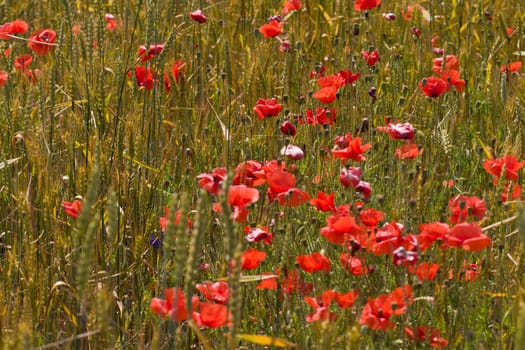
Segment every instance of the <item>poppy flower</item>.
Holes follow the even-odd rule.
[[[138,66],[134,68],[136,82],[138,87],[142,89],[142,88],[148,91],[153,89],[153,87],[156,82],[156,80],[154,76],[154,72],[152,68],[148,67],[140,66]]]
[[[314,93],[313,93],[312,97],[316,99],[320,102],[326,104],[332,103],[336,99],[337,95],[338,88],[335,86],[328,86],[322,88]]]
[[[65,211],[67,215],[73,218],[77,218],[80,214],[82,210],[82,201],[77,199],[72,202],[67,202],[67,201],[62,203],[62,206]]]
[[[329,259],[325,256],[318,252],[315,252],[309,255],[300,255],[296,257],[296,262],[302,270],[306,272],[311,273],[318,271],[322,271],[329,272],[331,269],[331,264]]]
[[[282,24],[280,21],[276,20],[270,20],[269,22],[259,27],[259,31],[263,36],[268,38],[277,36],[281,34],[282,32]]]
[[[395,156],[398,160],[413,159],[414,159],[423,152],[423,149],[419,150],[416,144],[406,144],[396,148],[395,152]]]
[[[268,99],[264,99],[260,98],[257,102],[255,107],[253,109],[258,116],[258,118],[262,120],[266,117],[273,117],[278,115],[282,109],[282,105],[277,103],[275,98]]]
[[[360,181],[362,171],[360,167],[343,167],[340,172],[339,180],[344,187],[350,187],[356,188],[358,185]]]
[[[56,34],[54,30],[48,29],[43,29],[36,32],[29,36],[28,43],[28,47],[36,54],[41,56],[45,55],[55,49],[56,43]]]
[[[345,85],[345,80],[341,75],[337,74],[333,74],[331,75],[325,76],[318,78],[316,82],[321,88],[330,87],[336,87],[337,89]]]
[[[140,61],[143,62],[149,61],[153,59],[153,58],[161,53],[164,48],[164,44],[151,44],[149,48],[149,50],[145,45],[141,45],[139,49],[139,53]]]
[[[372,190],[370,183],[369,183],[365,181],[359,181],[359,182],[356,187],[356,191],[361,192],[364,198],[368,200],[370,198]]]
[[[210,282],[208,281],[201,284],[196,284],[195,287],[204,297],[206,300],[221,304],[226,304],[228,300],[229,296],[229,287],[227,282],[221,282],[223,281],[215,282]]]
[[[449,221],[454,224],[464,222],[466,221],[468,217],[473,217],[477,220],[481,220],[485,216],[486,210],[485,204],[483,200],[475,196],[471,197],[465,196],[457,196],[449,199],[448,207],[451,212],[451,217],[450,215]]]
[[[346,293],[335,293],[335,300],[339,307],[342,308],[347,308],[352,307],[357,299],[359,294],[359,290],[353,290]]]
[[[519,162],[514,156],[510,155],[509,156],[505,156],[498,159],[488,159],[483,162],[483,167],[487,173],[495,177],[494,181],[497,183],[497,179],[502,176],[503,167],[505,170],[504,177],[508,180],[513,181],[517,181],[519,177],[518,176],[518,172],[525,164],[525,162]]]
[[[395,315],[405,314],[407,306],[411,303],[412,295],[411,287],[407,284],[406,286],[396,288],[391,294],[382,294],[375,298],[368,297],[368,302],[363,309],[359,321],[360,324],[368,327],[374,330],[386,330],[394,328],[394,324],[390,322],[390,318]]]
[[[429,97],[436,98],[448,90],[448,85],[446,81],[439,77],[431,76],[423,79],[419,82],[418,87],[425,95]]]
[[[500,68],[500,72],[511,73],[517,73],[520,69],[522,65],[522,62],[520,61],[514,61],[516,62],[512,62],[506,65],[502,65]]]
[[[372,52],[364,50],[360,52],[362,53],[361,54],[362,58],[366,61],[368,66],[373,66],[378,62],[379,58],[379,54],[377,50],[372,51]]]
[[[188,311],[186,308],[186,297],[180,288],[175,289],[173,288],[168,288],[164,290],[165,300],[158,298],[152,298],[150,305],[150,309],[156,314],[163,319],[169,317],[173,320],[178,323],[185,321],[188,317]],[[197,297],[192,297],[192,309],[196,308],[199,302]]]
[[[203,327],[216,328],[224,326],[230,327],[232,324],[231,320],[232,318],[231,314],[226,306],[221,304],[215,304],[204,302],[199,302],[199,312],[193,312],[192,316],[195,321],[199,327]]]
[[[248,160],[250,161],[243,162],[237,165],[232,183],[235,185],[239,185],[243,184],[249,187],[254,187],[262,185],[266,182],[266,175],[263,169],[263,165],[259,162],[254,160]]]
[[[415,135],[415,130],[413,126],[408,122],[404,123],[396,123],[388,122],[386,126],[380,126],[376,128],[380,132],[387,132],[392,139],[412,141]]]
[[[1,71],[0,69],[0,89],[3,85],[4,86],[8,79],[8,73],[4,71]]]
[[[383,18],[389,21],[393,21],[396,20],[397,16],[396,17],[395,13],[389,12],[391,13],[384,13],[382,14]]]
[[[335,193],[333,193],[327,194],[321,191],[318,191],[317,197],[310,200],[310,204],[316,207],[317,210],[326,212],[327,211],[335,211],[335,205],[334,203]]]
[[[292,188],[294,188],[296,184],[296,180],[294,175],[286,171],[279,170],[274,172],[273,172],[266,175],[267,182],[269,183],[269,189],[272,193],[277,194],[285,192]]]
[[[301,295],[308,295],[313,289],[313,285],[310,283],[303,282],[299,277],[298,271],[295,269],[291,269],[286,271],[282,276],[279,269],[274,273],[265,272],[261,276],[270,275],[279,275],[281,279],[281,286],[282,292],[289,295],[293,292],[297,292]],[[278,287],[277,278],[266,278],[261,281],[261,283],[256,286],[256,289],[261,289],[276,290]]]
[[[32,61],[32,56],[29,54],[24,54],[17,57],[14,62],[15,69],[19,72],[25,72],[30,65]]]
[[[106,29],[109,31],[113,31],[117,29],[117,23],[114,15],[107,13],[106,13],[104,17],[104,18],[106,22]]]
[[[371,144],[361,145],[361,137],[352,138],[350,134],[346,134],[345,138],[347,142],[347,146],[342,149],[337,149],[335,148],[331,150],[333,158],[338,158],[344,160],[350,159],[356,161],[361,161],[366,159],[362,154],[371,148]]]
[[[342,252],[340,255],[340,262],[343,267],[353,275],[356,276],[362,275],[368,273],[368,268],[364,267],[361,258],[358,257],[348,253]]]
[[[267,244],[271,244],[273,239],[273,234],[269,232],[268,233],[268,229],[265,225],[261,228],[252,228],[248,226],[244,226],[244,232],[246,233],[245,238],[245,240],[251,243],[254,243],[259,241],[263,241]]]
[[[447,340],[441,338],[441,330],[427,326],[418,326],[416,327],[405,327],[405,333],[408,338],[416,342],[428,342],[432,348],[444,348],[448,346]]]
[[[442,70],[459,70],[459,61],[456,55],[447,55],[445,56],[445,60],[444,62],[443,57],[440,57],[434,58],[432,62],[433,62],[432,71],[437,74],[441,73]],[[442,63],[445,62],[444,64]]]
[[[520,198],[521,196],[521,186],[518,184],[514,184],[506,183],[504,186],[503,192],[501,196],[501,200],[504,204],[508,200],[515,200]]]
[[[307,202],[310,200],[310,196],[305,192],[297,188],[291,188],[285,192],[281,192],[276,195],[270,191],[268,193],[270,201],[277,199],[280,205],[291,207],[295,207],[299,205]]]
[[[375,209],[371,208],[367,208],[359,212],[359,216],[361,223],[367,227],[368,228],[373,228],[377,226],[379,222],[383,219],[384,215],[384,213]]]
[[[300,0],[286,0],[283,6],[283,10],[282,11],[284,15],[285,15],[292,11],[296,11],[301,9],[302,8],[302,4]]]
[[[422,224],[419,227],[419,236],[418,234],[419,250],[424,251],[431,246],[433,242],[438,240],[443,241],[450,230],[449,224],[438,222]]]
[[[195,21],[199,23],[205,23],[207,20],[206,16],[203,14],[202,10],[198,9],[190,13],[190,18]]]
[[[364,231],[355,221],[354,216],[341,216],[336,214],[331,216],[327,218],[327,226],[323,227],[320,232],[329,242],[340,245],[344,244],[351,239],[361,235]]]
[[[241,264],[241,268],[244,270],[248,270],[257,268],[262,262],[266,258],[267,254],[254,248],[248,248],[242,255],[241,260],[242,260]]]
[[[334,322],[337,318],[337,314],[336,314],[328,309],[332,301],[335,297],[337,293],[331,290],[325,290],[322,294],[321,298],[309,297],[304,297],[305,302],[314,308],[314,312],[306,316],[306,321],[310,323],[315,321],[328,322]]]
[[[440,265],[427,262],[424,262],[417,265],[418,266],[413,266],[413,265],[408,267],[408,271],[412,274],[416,275],[419,281],[428,281],[433,280],[436,275],[438,270],[439,270]]]
[[[25,21],[17,19],[17,20],[0,25],[0,39],[7,40],[11,39],[13,35],[26,33],[28,29],[28,25]]]
[[[369,10],[379,6],[381,4],[381,0],[355,0],[354,3],[354,10],[359,11]]]
[[[360,75],[359,73],[353,73],[349,70],[340,70],[336,75],[341,77],[342,79],[343,77],[344,85],[351,84],[359,79]]]
[[[303,118],[299,119],[299,123],[301,124],[306,122],[307,123],[311,125],[332,125],[336,120],[336,108],[328,109],[330,110],[320,107],[316,107],[315,113],[310,109],[305,112],[306,121]]]
[[[483,234],[482,230],[477,223],[461,223],[454,226],[445,237],[445,242],[443,243],[443,247],[460,247],[468,251],[480,251],[491,245],[491,241],[490,238]]]
[[[184,61],[182,60],[177,60],[173,63],[172,68],[172,75],[176,83],[179,83],[180,75],[180,71],[185,65]]]
[[[228,194],[228,202],[231,206],[238,207],[243,207],[256,202],[259,200],[259,191],[253,188],[247,187],[244,185],[233,185],[229,187]]]
[[[289,144],[285,146],[280,150],[280,154],[287,157],[292,160],[299,160],[303,158],[304,158],[304,152],[300,147],[290,144]]]
[[[217,168],[213,169],[211,174],[203,173],[198,175],[197,178],[199,181],[199,186],[206,191],[214,196],[218,196],[219,191],[221,187],[227,172],[226,168],[222,167]]]
[[[164,207],[165,216],[159,218],[159,225],[160,227],[162,232],[165,232],[168,224],[168,220],[170,216],[170,212],[168,207]],[[179,224],[181,216],[182,216],[182,212],[180,209],[176,211],[175,215],[174,224],[177,225]],[[186,224],[188,228],[192,228],[192,221],[188,218]]]
[[[280,129],[280,130],[284,135],[289,136],[295,136],[296,134],[296,126],[289,121],[285,121],[281,124]]]
[[[402,246],[400,246],[392,252],[393,265],[397,266],[401,266],[399,265],[406,267],[415,265],[419,258],[417,251],[410,251],[406,249]]]
[[[448,83],[449,84],[455,87],[458,92],[462,92],[463,91],[465,86],[465,82],[463,79],[459,79],[460,75],[460,72],[456,70],[442,70],[440,74],[442,79]]]

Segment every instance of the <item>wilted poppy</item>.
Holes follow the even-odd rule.
[[[304,158],[304,152],[300,147],[290,144],[289,144],[285,146],[280,150],[280,154],[287,157],[292,160],[299,160],[303,158]]]
[[[28,41],[28,45],[31,50],[36,54],[41,56],[45,55],[55,49],[56,43],[55,44],[56,38],[56,34],[54,30],[48,29],[43,29],[34,33],[29,37]]]
[[[388,122],[386,126],[380,126],[376,129],[381,132],[387,132],[392,139],[405,140],[409,141],[413,139],[415,135],[415,130],[413,126],[409,122],[403,123],[396,123]],[[385,118],[386,119],[389,117]]]
[[[251,243],[254,243],[259,241],[263,241],[267,244],[271,244],[272,243],[273,235],[272,233],[268,231],[268,227],[264,226],[260,228],[252,228],[248,226],[244,226],[244,232],[246,233],[245,238],[245,240]]]

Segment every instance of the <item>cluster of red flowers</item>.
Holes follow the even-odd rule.
[[[503,186],[504,189],[501,198],[502,202],[518,199],[521,197],[521,186],[516,183],[519,179],[518,171],[525,165],[525,161],[520,163],[515,156],[508,155],[498,159],[488,159],[484,161],[483,166],[486,172],[493,177],[493,184],[497,185],[500,179],[504,180],[505,182]]]
[[[433,60],[433,64],[432,71],[438,76],[431,76],[421,80],[418,86],[421,91],[427,96],[435,98],[441,95],[445,92],[449,90],[452,85],[459,92],[463,92],[465,85],[465,80],[460,79],[459,64],[458,58],[454,55],[447,55],[444,57],[438,57]]]

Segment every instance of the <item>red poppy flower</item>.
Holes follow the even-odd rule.
[[[369,183],[365,181],[359,181],[359,182],[355,189],[357,190],[355,191],[361,192],[364,198],[365,199],[369,199],[372,191],[370,183]]]
[[[0,89],[3,85],[4,86],[8,79],[8,73],[4,71],[1,71],[0,69]]]
[[[283,14],[285,15],[292,11],[296,11],[301,9],[302,8],[302,4],[300,0],[286,0],[283,6]]]
[[[7,40],[11,39],[13,35],[26,33],[28,29],[28,25],[25,21],[17,19],[17,20],[0,25],[0,39]]]
[[[207,20],[206,16],[203,14],[202,10],[198,9],[190,13],[190,18],[195,21],[199,23],[205,23]]]
[[[280,130],[284,135],[289,136],[295,136],[296,134],[296,126],[292,123],[289,121],[285,121],[281,124],[280,129]]]
[[[47,54],[52,51],[55,47],[56,35],[55,31],[48,29],[42,29],[32,34],[29,38],[28,45],[31,50],[36,54],[42,56]]]
[[[356,276],[362,275],[367,273],[368,269],[364,267],[361,258],[358,257],[348,253],[342,252],[340,255],[340,262],[343,267],[353,275]]]
[[[277,103],[276,99],[274,98],[270,98],[272,99],[259,99],[256,104],[256,105],[253,110],[255,111],[258,116],[259,119],[263,119],[266,117],[272,117],[277,116],[280,112],[282,108],[282,105]]]
[[[276,20],[272,20],[267,23],[259,27],[259,31],[263,36],[268,38],[270,37],[274,37],[280,35],[282,32],[282,24],[280,21]]]
[[[213,169],[211,174],[202,173],[197,176],[197,178],[199,181],[199,186],[206,191],[214,196],[218,196],[219,191],[221,187],[227,172],[226,168],[222,167],[217,168]]]
[[[267,244],[271,244],[273,239],[273,234],[269,232],[268,231],[268,227],[264,226],[261,228],[252,228],[248,226],[244,226],[244,232],[246,233],[245,238],[245,240],[251,243],[254,243],[262,240],[263,241]]]
[[[359,294],[359,290],[354,290],[346,293],[335,293],[335,300],[339,307],[342,308],[348,308],[353,306]]]
[[[136,66],[134,71],[135,73],[135,77],[137,85],[140,89],[144,88],[146,90],[151,90],[156,82],[156,80],[154,76],[154,72],[150,67],[138,66]]]
[[[371,52],[364,50],[361,53],[362,58],[366,61],[368,66],[373,66],[377,63],[379,59],[379,55],[377,50],[375,50]]]
[[[380,126],[376,128],[380,132],[387,132],[392,139],[412,141],[415,135],[415,130],[413,126],[409,123],[396,123],[388,122],[386,126]],[[388,117],[385,117],[386,121]]]
[[[327,211],[335,211],[335,205],[334,203],[335,193],[331,193],[328,195],[321,191],[318,191],[317,197],[310,200],[310,204],[316,207],[317,210],[326,212]]]
[[[278,170],[273,172],[266,174],[266,179],[269,185],[269,191],[276,195],[280,193],[283,193],[296,186],[296,181],[295,176],[287,171]]]
[[[336,99],[337,95],[336,96],[338,89],[336,86],[328,86],[322,88],[314,93],[312,97],[316,99],[320,102],[326,104],[332,103]]]
[[[196,288],[208,301],[212,301],[216,303],[222,304],[226,304],[228,300],[229,296],[229,287],[227,282],[208,282],[210,281],[200,284],[196,284]]]
[[[297,188],[291,188],[285,192],[281,192],[276,195],[270,190],[268,194],[270,201],[272,201],[276,198],[280,205],[291,207],[295,207],[299,205],[307,202],[310,200],[310,196],[305,192]]]
[[[172,75],[176,83],[178,83],[180,78],[180,71],[185,65],[184,61],[180,59],[181,60],[177,60],[173,63],[172,70]]]
[[[416,144],[406,144],[396,148],[395,152],[395,156],[398,160],[413,159],[414,159],[423,152],[423,149],[419,150]]]
[[[446,55],[445,59],[445,63],[443,66],[443,57],[438,57],[433,59],[433,64],[432,71],[435,73],[441,73],[442,70],[459,70],[459,61],[456,55]]]
[[[510,187],[510,183],[506,183],[504,186],[503,192],[501,196],[501,200],[504,204],[508,200],[515,200],[520,198],[521,196],[521,186],[517,184],[512,184],[512,187]]]
[[[368,297],[368,302],[365,306],[360,317],[359,323],[368,327],[374,330],[387,330],[393,328],[394,324],[389,321],[391,316],[404,314],[409,303],[411,303],[412,297],[411,287],[407,285],[405,286],[396,288],[392,293],[379,295],[376,299]]]
[[[455,87],[458,92],[462,92],[463,91],[465,86],[465,82],[463,79],[459,79],[460,75],[460,72],[456,70],[442,70],[440,74],[442,79],[448,83],[449,84]]]
[[[334,322],[337,318],[337,314],[336,314],[328,309],[332,301],[336,297],[337,293],[331,290],[325,290],[322,294],[321,298],[309,297],[304,297],[305,302],[314,308],[314,312],[306,316],[306,321],[310,323],[315,321],[328,322]]]
[[[435,222],[433,223],[422,224],[418,227],[420,232],[418,236],[419,248],[422,251],[424,251],[430,247],[434,241],[439,240],[444,240],[450,229],[449,225],[445,223]]]
[[[248,160],[250,161],[243,162],[238,165],[235,170],[235,174],[234,178],[232,182],[235,185],[239,185],[243,184],[249,187],[254,187],[262,185],[266,182],[266,175],[263,166],[260,162],[253,160]]]
[[[158,298],[152,298],[150,305],[150,309],[156,314],[160,317],[164,319],[169,316],[173,320],[178,323],[185,321],[188,317],[188,312],[186,308],[186,300],[185,296],[180,288],[175,289],[173,288],[169,288],[164,290],[165,300]],[[198,298],[193,296],[192,301],[192,309],[196,308],[198,304]]]
[[[342,149],[332,149],[332,154],[334,158],[338,158],[344,160],[350,159],[356,161],[361,161],[366,159],[362,154],[371,148],[371,144],[361,145],[361,138],[359,137],[353,138],[349,133],[345,137],[348,145]]]
[[[519,162],[514,156],[510,155],[511,156],[505,156],[501,158],[497,159],[488,159],[484,161],[483,166],[487,173],[495,177],[495,183],[497,182],[497,178],[501,177],[503,168],[505,168],[505,173],[504,175],[505,179],[512,181],[518,181],[518,172],[525,164],[525,162]]]
[[[258,201],[259,197],[259,191],[256,189],[244,186],[245,185],[233,185],[229,187],[228,194],[228,200],[229,204],[235,207],[243,207],[254,203]]]
[[[515,61],[517,62],[512,62],[506,65],[502,65],[500,68],[501,73],[502,72],[511,73],[517,73],[520,69],[522,65],[522,62],[520,61]]]
[[[62,206],[66,213],[68,215],[73,218],[77,218],[80,214],[82,209],[82,201],[80,200],[75,200],[72,202],[67,202],[67,201],[62,203]]]
[[[379,6],[381,4],[381,0],[355,0],[354,3],[354,10],[358,11],[369,10]]]
[[[373,228],[377,226],[379,222],[383,219],[384,215],[384,213],[375,209],[371,208],[367,208],[367,209],[360,211],[359,216],[361,223],[367,227],[368,228]]]
[[[29,54],[24,54],[17,57],[14,62],[15,69],[19,72],[25,72],[30,65],[32,61],[32,56]]]
[[[300,255],[296,257],[296,262],[302,270],[306,272],[311,273],[318,271],[322,271],[329,272],[331,269],[331,264],[329,259],[325,256],[318,252],[315,252],[309,255]]]
[[[241,266],[243,270],[248,270],[257,268],[262,262],[266,258],[267,254],[254,248],[248,248],[242,255],[242,259]]]
[[[457,196],[449,199],[448,207],[451,212],[451,217],[450,215],[449,221],[454,224],[458,223],[465,222],[469,216],[471,216],[480,221],[484,217],[486,212],[486,208],[485,204],[483,200],[475,196],[471,197],[465,196]]]
[[[402,246],[400,246],[392,252],[393,265],[397,266],[401,266],[399,265],[406,267],[415,265],[419,258],[417,251],[410,251],[406,249]]]
[[[304,282],[299,278],[298,270],[292,269],[286,272],[281,278],[281,284],[282,292],[286,294],[290,294],[295,291],[301,295],[308,295],[313,289],[313,284]],[[256,289],[261,289],[276,290],[278,286],[276,278],[267,278],[262,281],[256,287]],[[273,273],[266,272],[261,275],[275,275]],[[274,273],[276,275],[280,275],[280,271],[278,270]]]
[[[117,29],[117,23],[114,15],[107,13],[104,17],[107,24],[106,25],[106,29],[109,31],[113,31]]]
[[[340,76],[342,79],[343,77],[344,85],[349,84],[351,84],[359,79],[360,75],[359,73],[353,73],[349,70],[340,70],[336,75]]]
[[[491,245],[491,241],[490,238],[483,234],[482,230],[477,223],[460,223],[453,227],[445,238],[445,243],[444,241],[443,247],[460,247],[468,251],[480,251]]]
[[[320,107],[316,107],[315,113],[310,109],[306,110],[305,114],[306,120],[302,118],[298,120],[300,124],[307,123],[311,125],[332,125],[336,120],[336,108],[328,109],[330,110]]]
[[[447,82],[442,79],[438,77],[430,76],[432,77],[425,78],[420,81],[418,85],[419,88],[426,96],[434,98],[438,97],[442,94],[448,90],[448,86]]]
[[[149,50],[145,45],[141,45],[139,49],[139,53],[140,61],[143,62],[149,61],[153,59],[153,58],[161,53],[164,48],[164,44],[151,44],[149,48]]]
[[[221,304],[216,304],[201,302],[199,305],[199,312],[193,312],[192,316],[195,321],[199,327],[203,327],[216,328],[226,326],[230,327],[232,324],[231,320],[232,318],[231,314],[226,306]]]
[[[355,221],[354,216],[349,216],[331,215],[327,220],[328,226],[323,227],[320,232],[322,236],[332,243],[342,245],[349,241],[353,238],[360,236],[364,231]]]
[[[408,338],[416,342],[428,342],[432,348],[444,348],[448,346],[448,342],[444,339],[440,337],[441,333],[439,329],[428,327],[430,326],[419,326],[415,327],[405,327],[405,333]]]
[[[340,174],[339,179],[341,184],[345,187],[350,187],[356,188],[358,185],[360,181],[361,175],[362,172],[360,167],[343,167],[340,172]]]
[[[434,279],[440,266],[439,264],[434,264],[426,262],[424,262],[414,266],[412,265],[407,268],[410,273],[415,274],[419,280],[420,281],[429,281]]]
[[[168,207],[164,207],[165,215],[164,217],[160,217],[159,220],[159,225],[161,229],[162,232],[165,232],[168,224],[168,219],[170,216],[170,212]],[[175,215],[174,224],[177,225],[179,224],[181,216],[182,216],[182,212],[180,209],[176,211]],[[188,218],[186,224],[188,228],[192,228],[192,221]]]

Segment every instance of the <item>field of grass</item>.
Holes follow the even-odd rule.
[[[21,1],[4,0],[0,7],[0,347],[7,349],[249,349],[284,348],[313,349],[522,349],[525,345],[525,215],[522,190],[525,160],[525,69],[520,67],[525,55],[525,6],[520,0],[331,0],[177,1],[173,0]]]

